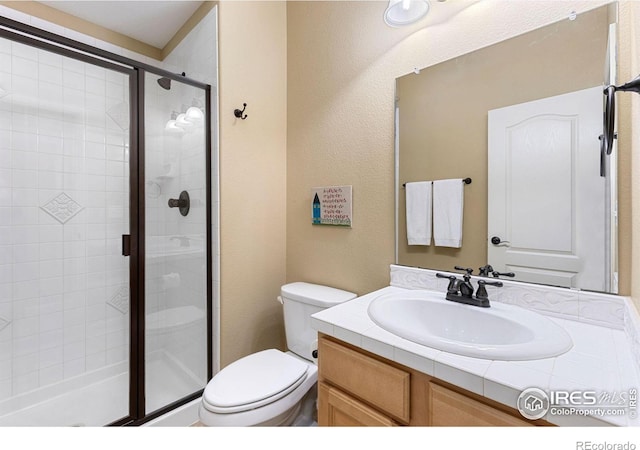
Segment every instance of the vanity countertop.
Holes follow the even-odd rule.
[[[640,381],[625,332],[620,330],[554,317],[547,317],[563,327],[570,335],[574,344],[572,349],[558,357],[527,361],[497,361],[461,356],[413,343],[388,332],[376,325],[368,316],[367,309],[372,300],[382,294],[412,292],[408,289],[389,286],[312,315],[312,326],[316,330],[373,353],[516,409],[518,396],[525,388],[536,387],[545,391],[594,391],[599,395],[619,395],[623,393],[628,398],[630,390],[640,388]],[[628,426],[640,426],[636,409],[620,415],[598,415],[588,416],[576,414],[561,415],[548,413],[543,419],[553,424],[565,426],[598,426],[605,425]]]

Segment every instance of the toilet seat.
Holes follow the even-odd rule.
[[[269,349],[244,357],[221,370],[207,385],[203,394],[203,404],[204,408],[214,413],[223,414],[237,413],[255,409],[277,401],[293,391],[305,381],[309,365],[299,359],[275,349]]]

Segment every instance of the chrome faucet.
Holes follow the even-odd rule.
[[[436,277],[449,279],[446,296],[447,300],[469,305],[481,307],[490,307],[486,285],[500,287],[504,284],[498,280],[494,282],[483,280],[479,280],[477,290],[474,296],[474,288],[471,282],[471,277],[473,269],[455,266],[455,270],[461,270],[465,272],[463,276],[462,280],[453,275],[444,274],[440,273],[436,273]]]

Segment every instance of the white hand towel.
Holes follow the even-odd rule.
[[[418,182],[406,183],[405,187],[406,201],[406,211],[407,233],[408,245],[431,245],[431,240],[432,228],[431,224],[432,220],[431,216],[432,208],[432,181],[426,181],[424,182]]]
[[[462,244],[463,206],[463,183],[462,179],[450,179],[444,180],[434,181],[433,190],[433,230],[435,246],[460,248]]]

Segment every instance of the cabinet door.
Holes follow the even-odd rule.
[[[430,387],[430,408],[431,426],[532,426],[532,424],[524,420],[513,416],[471,398],[449,389],[430,382]]]
[[[318,425],[323,426],[396,426],[397,424],[391,419],[335,388],[324,383],[319,383],[318,414]]]
[[[319,378],[366,402],[385,414],[405,424],[410,422],[410,397],[411,377],[409,372],[398,368],[330,340],[323,338],[319,340]]]

